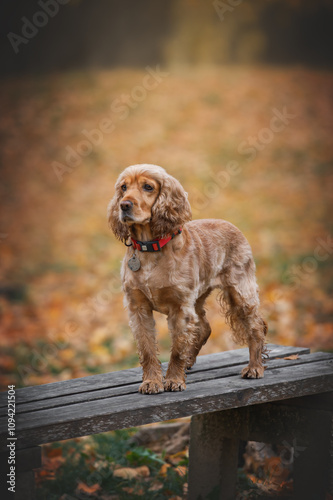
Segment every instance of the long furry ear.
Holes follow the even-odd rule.
[[[191,208],[187,196],[187,194],[180,183],[176,179],[169,175],[166,175],[162,181],[160,193],[152,208],[151,230],[155,238],[161,238],[172,233],[192,218]]]
[[[116,192],[114,196],[109,203],[107,213],[109,225],[115,235],[120,241],[125,242],[130,235],[127,225],[121,222],[119,216],[120,205],[120,201],[122,196],[120,191],[118,185],[116,185]]]

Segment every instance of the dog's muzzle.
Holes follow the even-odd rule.
[[[127,220],[131,221],[132,219],[133,221],[133,216],[132,212],[133,204],[134,203],[129,200],[125,200],[127,201],[122,201],[120,202],[121,216],[121,220],[125,222]]]

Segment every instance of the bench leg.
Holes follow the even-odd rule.
[[[41,467],[41,448],[38,446],[33,448],[21,449],[17,449],[15,455],[15,478],[13,482],[15,491],[15,493],[7,490],[10,484],[6,484],[8,478],[6,477],[9,472],[8,457],[8,452],[1,453],[1,457],[2,469],[6,478],[1,485],[1,498],[5,499],[20,500],[35,500],[35,484],[34,469],[37,469]]]
[[[237,466],[238,462],[239,438],[227,438],[223,435],[221,423],[218,412],[213,413],[198,415],[192,417],[191,424],[191,431],[189,458],[189,489],[188,500],[204,500],[210,495],[213,499],[234,500],[236,492]]]
[[[25,499],[34,500],[35,498],[35,479],[33,471],[22,472],[17,474],[17,484],[15,494],[14,496],[15,500],[21,500]]]
[[[327,494],[333,494],[332,475],[333,477],[333,466],[332,462],[333,456],[333,420],[331,416],[331,423],[325,419],[319,419],[317,423],[314,420],[313,431],[309,444],[304,450],[298,453],[297,440],[296,441],[294,464],[294,496],[295,500],[317,500],[327,498]]]
[[[333,495],[333,414],[330,406],[320,406],[318,400],[309,398],[306,402],[301,398],[286,402],[270,403],[192,416],[189,464],[189,500],[204,500],[213,499],[234,500],[237,475],[239,440],[272,443],[294,447],[294,488],[293,499],[298,500],[326,500],[328,494]]]
[[[41,447],[37,446],[36,447],[24,449],[18,449],[16,458],[17,460],[17,478],[16,487],[15,500],[35,500],[35,476],[34,469],[37,469],[41,467]]]

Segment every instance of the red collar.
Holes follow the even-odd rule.
[[[166,245],[169,241],[182,232],[182,227],[175,232],[171,235],[167,236],[167,237],[151,241],[139,241],[132,238],[131,237],[132,244],[125,246],[133,246],[134,249],[138,249],[139,251],[148,252],[153,252],[160,251],[162,247]]]

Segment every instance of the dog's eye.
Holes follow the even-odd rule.
[[[147,184],[146,184],[143,186],[144,190],[148,191],[152,191],[154,189],[151,185]]]
[[[126,191],[127,188],[126,184],[123,184],[121,187],[122,191]]]

